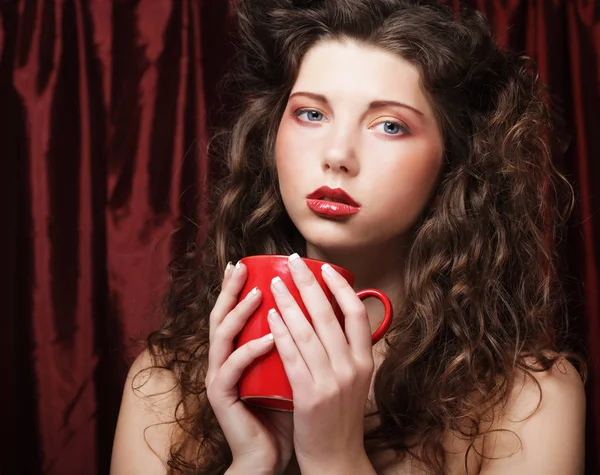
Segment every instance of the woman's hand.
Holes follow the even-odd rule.
[[[233,352],[234,339],[243,327],[248,318],[260,304],[261,295],[258,289],[236,305],[239,294],[247,278],[247,269],[240,263],[234,267],[227,266],[221,292],[210,316],[210,340],[208,368],[205,383],[209,401],[231,449],[233,457],[232,472],[238,471],[248,473],[282,473],[289,462],[293,448],[292,438],[293,424],[292,414],[248,408],[239,398],[237,384],[245,368],[258,357],[267,353],[274,347],[272,338],[266,337],[248,342]]]
[[[364,467],[368,461],[364,448],[364,412],[374,366],[370,326],[365,307],[346,280],[327,264],[323,269],[323,279],[331,290],[345,317],[345,334],[342,329],[327,298],[310,270],[297,255],[291,255],[289,263],[290,270],[315,329],[308,322],[293,297],[280,279],[274,279],[271,288],[281,315],[272,309],[269,316],[269,324],[293,391],[294,405],[294,447],[298,461],[303,473],[315,472],[328,473],[354,473],[357,466]]]

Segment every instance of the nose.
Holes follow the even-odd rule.
[[[353,176],[359,172],[359,164],[356,153],[356,148],[351,136],[351,131],[338,131],[332,135],[331,139],[326,147],[322,162],[323,171],[339,172]]]

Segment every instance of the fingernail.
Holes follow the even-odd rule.
[[[274,339],[274,337],[272,333],[270,333],[262,337],[262,340],[265,341],[273,341]]]
[[[259,292],[259,289],[256,287],[255,287],[247,294],[246,298],[249,299],[251,299],[257,296]]]
[[[335,276],[336,272],[332,267],[332,266],[328,264],[325,264],[321,266],[323,273],[331,277]]]
[[[225,269],[224,275],[226,276],[230,271],[232,267],[232,263],[233,262],[229,261]]]
[[[276,324],[278,323],[278,319],[279,317],[277,311],[273,308],[271,309],[270,309],[267,316],[268,320],[271,324]]]
[[[235,267],[238,271],[241,267],[241,260],[237,262],[235,266]]]
[[[283,295],[287,293],[287,289],[281,278],[277,276],[277,277],[273,278],[272,281],[272,286],[276,293],[280,295]]]
[[[301,260],[299,255],[296,253],[290,255],[288,259],[290,264],[293,268],[298,270],[302,268],[303,261]]]

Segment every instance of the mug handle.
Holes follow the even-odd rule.
[[[356,294],[361,300],[363,300],[369,297],[374,297],[380,300],[384,307],[384,317],[382,322],[375,332],[372,335],[372,344],[377,343],[385,334],[389,328],[392,322],[393,313],[391,301],[386,294],[379,290],[370,288],[358,291]]]

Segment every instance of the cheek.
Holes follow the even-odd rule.
[[[302,164],[306,162],[302,160],[302,156],[306,154],[306,142],[296,130],[290,118],[284,118],[281,122],[277,133],[277,137],[275,147],[275,159],[280,183],[297,173],[303,169]]]
[[[289,190],[293,187],[293,178],[297,172],[296,168],[298,163],[302,163],[297,158],[299,148],[297,143],[297,138],[291,129],[289,122],[290,121],[283,119],[278,130],[275,148],[275,160],[280,189],[284,197]]]
[[[442,163],[440,148],[428,145],[424,147],[416,147],[405,150],[389,159],[384,165],[378,168],[377,173],[380,185],[376,188],[381,200],[398,210],[411,215],[419,214],[428,201],[436,186]]]

